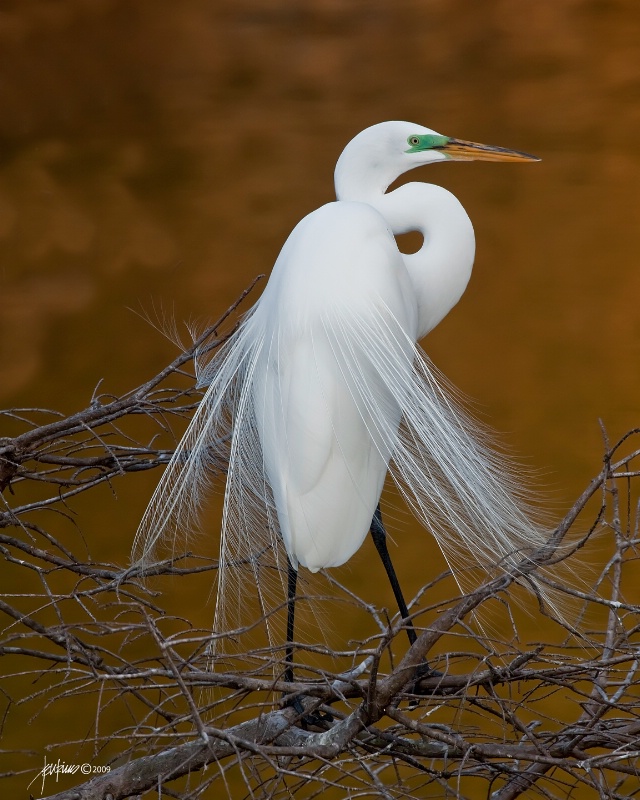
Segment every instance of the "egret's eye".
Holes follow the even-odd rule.
[[[408,137],[408,143],[412,146],[418,146],[420,143],[420,138],[417,136],[413,135],[413,136]]]

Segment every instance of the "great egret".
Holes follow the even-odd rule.
[[[538,160],[524,153],[455,139],[410,122],[395,121],[379,123],[359,133],[343,150],[335,170],[336,199],[308,215],[296,226],[282,249],[263,294],[213,360],[199,365],[199,383],[209,388],[165,472],[140,525],[134,550],[147,560],[161,536],[172,537],[191,527],[210,477],[212,460],[223,450],[228,464],[221,537],[215,633],[224,633],[251,588],[257,593],[266,616],[277,605],[268,576],[280,575],[280,602],[288,598],[286,677],[291,677],[294,600],[298,567],[314,571],[343,564],[360,548],[370,528],[394,588],[403,619],[408,615],[387,551],[378,503],[388,469],[413,512],[432,534],[454,570],[473,564],[512,571],[521,557],[545,541],[547,533],[536,523],[510,464],[494,450],[485,430],[467,416],[416,343],[434,328],[460,299],[470,278],[475,250],[474,229],[463,207],[449,191],[434,185],[412,182],[386,194],[390,182],[410,169],[437,161],[474,160],[524,162]],[[418,230],[425,240],[418,253],[401,254],[393,235]]]

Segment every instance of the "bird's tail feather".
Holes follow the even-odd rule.
[[[463,589],[470,564],[490,573],[515,570],[520,561],[546,542],[549,532],[533,504],[520,467],[496,448],[493,435],[464,410],[456,395],[419,347],[415,345],[387,308],[382,307],[372,321],[327,317],[322,327],[341,371],[349,371],[348,385],[354,404],[366,410],[368,430],[376,446],[389,461],[390,473],[415,517],[432,533]],[[256,370],[265,368],[265,352],[278,353],[250,313],[236,333],[208,363],[200,366],[199,381],[209,387],[155,492],[139,528],[133,554],[142,563],[149,563],[160,539],[168,540],[173,548],[194,527],[213,474],[223,460],[228,466],[221,535],[214,637],[226,637],[251,622],[242,615],[257,613],[247,598],[254,595],[271,643],[283,641],[287,578],[287,558],[280,533],[273,494],[266,475],[253,389]],[[371,393],[371,375],[385,391]]]

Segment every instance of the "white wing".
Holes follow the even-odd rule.
[[[413,353],[407,341],[414,332],[417,311],[405,266],[383,218],[368,205],[342,202],[329,204],[303,220],[286,244],[252,322],[262,326],[267,344],[255,374],[254,400],[267,480],[273,492],[282,535],[291,560],[313,570],[344,564],[360,547],[369,529],[395,444],[401,410],[386,385],[372,350],[371,338],[381,326],[400,325],[405,332],[403,345],[397,348],[398,369],[410,372]]]

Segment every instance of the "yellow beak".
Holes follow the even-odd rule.
[[[446,154],[451,160],[468,161],[474,160],[515,162],[530,161],[541,161],[538,157],[519,151],[452,138],[443,146],[435,148]]]

